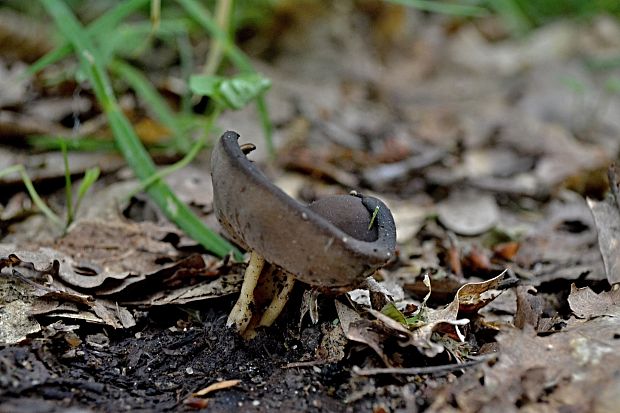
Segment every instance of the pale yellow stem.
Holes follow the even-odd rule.
[[[246,269],[239,298],[229,315],[226,325],[230,327],[234,324],[240,333],[243,333],[247,327],[253,315],[252,309],[254,300],[254,292],[260,275],[264,266],[265,262],[264,258],[252,250],[249,263]]]
[[[284,284],[279,292],[273,297],[271,302],[264,312],[258,325],[267,327],[273,324],[282,311],[289,298],[289,296],[294,286],[295,280],[294,276],[287,272],[285,276]]]

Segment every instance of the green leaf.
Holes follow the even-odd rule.
[[[381,313],[406,326],[407,322],[405,317],[401,311],[397,308],[393,302],[389,302],[381,309]]]
[[[64,169],[65,175],[65,192],[67,213],[66,216],[65,227],[68,227],[73,220],[74,212],[73,208],[72,191],[72,187],[71,172],[69,167],[67,143],[66,140],[59,141],[63,158]]]
[[[202,75],[194,75],[190,77],[189,87],[191,91],[197,95],[213,97],[219,92],[217,92],[219,85],[224,79],[224,77],[214,75],[210,76]]]
[[[408,328],[416,328],[424,325],[427,324],[426,319],[426,308],[421,307],[419,311],[411,317],[407,317],[405,323]]]
[[[190,77],[190,89],[195,93],[199,95],[207,96],[214,100],[220,108],[238,110],[246,106],[247,104],[261,96],[271,85],[271,81],[257,73],[249,73],[227,78],[217,76],[195,75]]]

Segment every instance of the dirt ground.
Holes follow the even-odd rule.
[[[256,339],[248,343],[224,326],[226,315],[225,309],[233,304],[229,300],[223,300],[219,311],[208,308],[191,309],[201,314],[201,320],[185,324],[182,328],[174,328],[176,315],[180,321],[186,314],[180,311],[153,312],[147,316],[133,334],[109,334],[110,345],[103,346],[85,343],[74,348],[67,354],[68,345],[64,343],[33,343],[27,346],[11,347],[2,350],[3,375],[7,380],[1,411],[30,412],[65,411],[70,408],[76,411],[193,411],[201,405],[198,401],[191,403],[191,394],[208,382],[232,378],[240,380],[239,385],[213,394],[204,406],[209,411],[219,412],[236,411],[270,411],[274,409],[295,412],[318,411],[369,411],[386,406],[408,408],[406,400],[393,400],[388,388],[383,395],[368,395],[368,380],[352,379],[348,363],[323,363],[301,367],[286,367],[315,352],[321,335],[319,327],[306,328],[302,333],[289,330],[287,324],[296,324],[287,316],[276,327],[260,333]],[[424,401],[412,398],[408,402],[416,404]]]

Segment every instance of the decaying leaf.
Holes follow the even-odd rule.
[[[113,219],[108,221],[90,220],[79,220],[67,235],[55,243],[54,248],[42,247],[22,250],[11,244],[0,244],[0,270],[11,268],[16,271],[37,289],[36,294],[28,294],[31,298],[27,305],[27,314],[52,318],[66,318],[107,325],[117,328],[129,328],[135,325],[134,316],[124,307],[125,303],[156,305],[179,304],[225,295],[237,291],[241,280],[241,269],[225,269],[231,272],[218,278],[208,275],[219,275],[222,270],[217,262],[196,254],[182,258],[171,244],[162,240],[169,234],[164,227],[158,227],[151,223],[125,223]],[[226,264],[230,267],[238,264]]]
[[[37,298],[30,309],[30,313],[34,315],[43,315],[55,318],[67,318],[81,320],[93,323],[104,324],[117,328],[129,328],[135,326],[135,320],[131,314],[126,308],[108,300],[98,299],[81,294],[63,291],[54,291],[45,294]]]
[[[424,283],[428,288],[428,292],[423,301],[413,314],[406,315],[391,301],[386,304],[380,312],[370,307],[365,310],[375,318],[375,320],[363,319],[352,310],[340,303],[337,303],[337,310],[346,335],[349,339],[367,344],[377,353],[388,366],[393,366],[390,358],[385,354],[384,343],[387,337],[396,338],[401,346],[413,346],[428,357],[434,357],[446,348],[444,344],[438,341],[435,333],[439,332],[452,336],[455,341],[464,342],[464,336],[458,327],[469,323],[469,319],[465,318],[458,319],[459,312],[474,313],[496,298],[502,292],[496,289],[505,275],[505,271],[492,279],[482,282],[464,284],[457,292],[452,302],[440,309],[432,309],[427,306],[427,301],[431,293],[431,286],[428,274],[424,275]]]
[[[537,332],[539,326],[541,317],[544,309],[544,304],[542,298],[536,294],[537,290],[531,286],[518,286],[516,290],[516,296],[517,308],[514,317],[514,323],[515,327],[522,329],[527,325],[532,326]]]
[[[618,253],[620,249],[620,211],[617,204],[612,197],[608,197],[602,201],[587,200],[589,206],[592,212],[598,232],[598,244],[603,261],[607,279],[611,285],[620,283],[620,254]]]
[[[362,320],[362,317],[353,309],[337,300],[335,302],[336,310],[338,315],[339,323],[344,333],[348,336],[350,328],[352,323]]]
[[[572,311],[576,317],[588,319],[603,316],[620,317],[620,289],[614,289],[608,292],[604,292],[597,294],[588,287],[578,288],[572,283],[570,294],[568,298],[568,302]]]
[[[302,299],[302,304],[300,310],[300,316],[299,325],[301,328],[302,321],[306,314],[309,314],[310,319],[313,324],[315,324],[319,321],[318,306],[318,301],[319,291],[312,289],[304,291]]]
[[[605,268],[600,252],[596,246],[597,234],[592,214],[585,200],[577,194],[570,192],[563,194],[562,199],[552,201],[545,209],[541,221],[525,235],[515,259],[516,264],[529,271],[524,273],[531,279],[527,282],[535,287],[542,283],[557,279],[576,280],[581,276],[587,274],[589,280],[605,279]]]
[[[29,314],[30,304],[19,300],[14,301],[0,305],[0,345],[9,345],[18,343],[26,339],[27,335],[40,331],[42,326]]]
[[[108,222],[93,220],[77,222],[67,235],[56,242],[54,248],[66,255],[59,260],[60,266],[58,276],[65,282],[77,288],[105,290],[109,292],[119,291],[125,286],[143,279],[147,275],[161,270],[161,261],[173,261],[178,255],[176,249],[169,243],[161,241],[167,234],[153,224],[126,222]]]
[[[502,292],[498,288],[506,273],[505,271],[493,278],[482,282],[474,283],[468,283],[462,286],[457,292],[457,298],[459,302],[459,310],[467,313],[476,312],[499,296]]]
[[[387,338],[394,335],[382,324],[379,322],[365,319],[361,319],[350,324],[346,336],[350,340],[366,344],[375,351],[375,352],[387,366],[394,366],[390,358],[384,349]]]
[[[236,273],[225,274],[213,279],[198,283],[194,285],[167,290],[158,291],[150,295],[147,295],[139,299],[135,298],[127,298],[126,304],[137,305],[162,305],[175,304],[179,305],[213,298],[220,297],[238,292],[243,279],[243,274],[240,272]]]
[[[62,153],[58,152],[48,152],[40,154],[24,154],[2,149],[0,152],[0,166],[3,168],[7,166],[18,164],[24,165],[29,176],[33,182],[49,179],[64,177],[65,171]],[[120,168],[125,164],[123,159],[120,155],[100,152],[71,152],[68,154],[69,160],[69,172],[73,175],[82,174],[87,170],[96,166],[100,168],[103,173],[108,173],[116,170]],[[21,184],[21,178],[18,172],[1,177],[0,180],[0,185],[15,184]],[[48,134],[53,132],[50,130],[39,131],[35,130],[28,133]],[[67,134],[67,130],[56,131],[52,126],[51,130],[60,135]],[[42,120],[37,118],[33,123],[41,127]],[[2,112],[0,110],[0,127],[3,120]]]
[[[321,327],[323,335],[320,343],[315,352],[316,359],[323,362],[337,362],[341,360],[345,357],[344,349],[347,343],[347,338],[340,324],[336,325],[329,323],[324,323]]]
[[[437,206],[437,210],[439,219],[444,226],[458,234],[470,236],[477,235],[489,230],[495,225],[499,218],[499,209],[493,196],[476,193],[453,193],[448,199]]]
[[[613,318],[598,318],[593,320],[571,322],[567,329],[540,338],[529,325],[523,330],[504,330],[498,337],[500,351],[497,363],[483,367],[483,376],[474,377],[466,375],[445,388],[446,395],[438,397],[430,411],[445,411],[447,401],[454,401],[450,408],[458,408],[458,412],[471,413],[484,411],[485,406],[494,406],[491,411],[504,412],[560,411],[569,408],[573,411],[609,412],[603,406],[616,406],[618,383],[616,378],[617,367],[620,363],[620,345],[616,338],[620,331],[620,324]]]

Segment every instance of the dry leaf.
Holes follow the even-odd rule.
[[[598,244],[603,261],[607,279],[611,285],[620,283],[620,211],[617,203],[610,197],[600,202],[589,199],[587,201],[593,215],[598,232]]]
[[[348,341],[340,325],[334,325],[330,323],[324,323],[321,327],[323,335],[320,343],[315,352],[315,356],[317,360],[328,363],[332,363],[340,361],[345,357],[344,349]]]
[[[601,316],[605,316],[620,317],[620,289],[615,289],[611,291],[597,294],[588,287],[578,288],[572,283],[570,294],[568,298],[569,305],[576,317],[589,319]]]
[[[125,304],[140,305],[162,305],[175,304],[179,305],[191,302],[215,298],[238,292],[240,288],[243,278],[242,272],[222,275],[194,285],[178,288],[171,290],[158,291],[153,294],[145,296],[139,299],[127,297]]]
[[[537,331],[544,308],[544,303],[541,297],[537,295],[537,290],[531,286],[518,286],[516,290],[516,294],[517,310],[514,317],[514,323],[515,327],[522,329],[527,325],[531,326]]]
[[[42,326],[29,314],[30,304],[24,302],[20,300],[16,300],[9,303],[0,305],[0,345],[9,345],[16,344],[26,339],[27,335],[40,331]]]
[[[192,394],[192,396],[197,397],[207,396],[206,395],[212,392],[221,390],[236,386],[242,381],[234,378],[233,380],[227,380],[214,383]]]
[[[440,203],[437,207],[438,218],[445,227],[458,234],[469,236],[477,235],[491,229],[497,222],[499,218],[499,209],[493,196],[484,194],[471,192],[459,193],[457,192],[450,195],[448,199]]]

